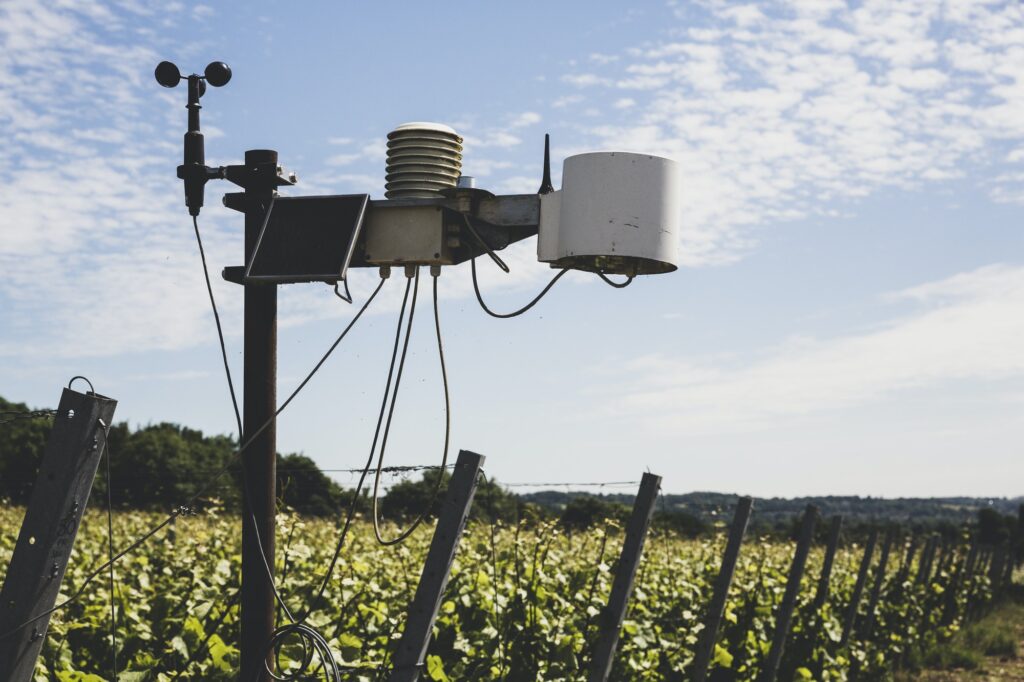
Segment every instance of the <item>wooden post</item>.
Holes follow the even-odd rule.
[[[605,682],[610,675],[621,628],[632,592],[645,540],[660,489],[661,477],[645,472],[633,506],[615,575],[609,601],[600,618],[600,630],[590,665],[589,682]]]
[[[770,650],[763,669],[758,682],[774,682],[777,676],[785,646],[789,633],[804,570],[813,539],[814,530],[819,510],[813,505],[807,505],[803,516],[796,549],[789,574],[784,594],[778,610],[775,629]]]
[[[886,571],[893,542],[895,537],[895,532],[890,531],[886,536],[883,544],[879,563],[876,569],[875,581],[871,593],[868,607],[867,618],[864,629],[864,634],[870,638],[870,632],[874,625],[876,610],[881,594],[886,575]]]
[[[945,625],[949,625],[955,621],[957,614],[957,594],[966,578],[969,584],[979,548],[976,542],[971,542],[967,555],[958,570],[950,577],[949,584],[945,586],[945,603],[941,621]]]
[[[420,581],[409,609],[405,627],[393,659],[394,666],[388,682],[414,682],[418,680],[449,575],[468,517],[485,456],[463,450],[459,455],[424,565]]]
[[[840,645],[845,646],[849,641],[856,623],[860,601],[866,582],[877,540],[878,533],[877,529],[873,529],[870,534],[859,569],[853,592],[848,606]]]
[[[912,536],[908,547],[903,557],[898,574],[897,583],[901,586],[908,579],[912,564],[917,552],[918,540],[916,536]]]
[[[721,567],[716,579],[704,629],[700,634],[694,661],[693,678],[694,682],[703,682],[706,678],[724,611],[740,550],[752,510],[753,500],[749,497],[743,497],[738,500]]]
[[[110,427],[117,401],[92,393],[82,394],[70,389],[64,389],[31,496],[0,595],[0,680],[7,682],[29,682],[33,677],[36,660],[45,641],[50,615],[29,621],[52,608],[55,604],[105,444],[103,423]]]
[[[813,610],[818,613],[826,602],[829,590],[830,577],[840,538],[842,523],[842,515],[837,515],[831,520],[826,550],[813,604]]]
[[[1001,588],[1000,578],[1004,571],[1004,564],[1008,554],[1006,546],[1001,545],[994,548],[992,561],[988,568],[987,574],[990,581],[992,591],[994,596]]]
[[[938,540],[938,537],[933,535],[928,541],[922,553],[921,559],[915,579],[915,584],[928,584],[932,565],[934,558]]]

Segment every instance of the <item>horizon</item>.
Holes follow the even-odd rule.
[[[115,0],[62,8],[28,0],[0,5],[0,121],[10,135],[0,155],[0,395],[16,402],[53,406],[70,376],[84,374],[119,403],[116,419],[133,425],[168,422],[237,437],[192,229],[175,174],[185,127],[185,89],[165,90],[152,80],[157,61],[172,60],[186,73],[223,59],[235,77],[202,98],[207,163],[237,163],[248,148],[274,148],[299,179],[289,196],[361,192],[383,199],[385,135],[406,120],[449,123],[465,138],[463,172],[496,194],[537,191],[545,131],[552,134],[552,170],[559,187],[562,159],[585,150],[616,148],[673,156],[684,168],[681,268],[619,291],[573,272],[523,318],[495,322],[478,310],[466,265],[444,270],[439,282],[452,405],[452,448],[481,452],[498,481],[633,481],[648,469],[664,477],[664,491],[732,489],[760,498],[824,497],[1021,499],[1024,495],[1024,343],[1024,5],[1010,1],[910,7],[881,2],[747,5],[650,1],[630,8],[581,2],[494,7],[465,4],[440,16],[427,7],[280,6]],[[323,469],[359,467],[370,447],[401,293],[394,281],[278,423],[278,451],[307,454]],[[376,282],[372,270],[352,277],[355,306],[345,306],[323,285],[281,286],[278,394],[282,400],[338,334]],[[388,466],[438,461],[445,416],[428,312],[414,330]],[[219,204],[232,185],[210,183],[200,220],[236,383],[241,383],[241,291],[218,274],[242,261],[242,218]],[[484,258],[479,264],[483,295],[492,307],[508,311],[530,300],[550,276],[529,242],[501,252],[513,271],[506,277]],[[483,27],[499,24],[519,41],[494,41]]]

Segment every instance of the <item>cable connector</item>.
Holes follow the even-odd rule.
[[[379,274],[381,279],[389,279],[391,275],[391,266],[386,265],[379,267]]]
[[[441,266],[437,264],[430,265],[430,275],[435,278],[438,278],[441,273]]]

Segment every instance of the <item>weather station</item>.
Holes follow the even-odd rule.
[[[231,80],[231,69],[222,62],[212,62],[203,73],[184,76],[173,63],[161,62],[154,73],[159,84],[169,88],[187,82],[188,129],[184,137],[184,161],[177,169],[202,253],[198,222],[208,181],[227,180],[243,190],[223,195],[223,205],[245,215],[243,263],[223,268],[222,277],[244,289],[244,374],[242,407],[238,415],[244,488],[241,617],[241,680],[301,679],[275,667],[275,657],[287,637],[299,637],[303,651],[320,654],[318,673],[331,680],[336,667],[321,636],[300,616],[281,628],[275,622],[275,606],[281,601],[274,584],[276,418],[323,363],[397,268],[405,277],[405,291],[398,326],[400,336],[407,308],[406,343],[412,326],[421,268],[427,268],[432,279],[435,327],[442,371],[444,362],[440,323],[437,317],[438,279],[445,269],[469,262],[476,296],[484,310],[494,317],[511,317],[529,310],[563,275],[572,270],[592,273],[614,287],[623,288],[639,276],[668,273],[678,269],[681,173],[676,161],[646,154],[612,151],[577,154],[563,160],[561,189],[552,185],[549,137],[545,136],[542,180],[536,194],[497,195],[478,185],[462,168],[463,137],[445,124],[415,122],[398,126],[387,135],[386,197],[374,200],[368,193],[315,196],[279,196],[278,189],[297,184],[297,177],[281,168],[276,150],[247,150],[241,165],[207,166],[200,122],[200,101],[209,86],[222,87]],[[381,281],[335,343],[302,384],[279,408],[276,387],[277,285],[325,282],[349,304],[348,277],[353,268],[377,268]],[[497,313],[486,306],[477,281],[476,259],[485,255],[506,273],[510,270],[497,252],[536,235],[538,260],[558,271],[539,295],[518,311]],[[427,640],[412,641],[413,615],[419,607],[428,626],[436,616],[437,603],[420,602],[419,590],[389,680],[415,680],[423,663]],[[378,437],[383,433],[376,467],[380,472],[392,412],[385,409],[392,386],[397,394],[405,350],[392,383],[399,343],[397,336],[384,401],[364,477],[370,472]],[[447,463],[448,433],[441,465]],[[217,316],[207,273],[207,287]]]

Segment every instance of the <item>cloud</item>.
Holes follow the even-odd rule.
[[[893,293],[883,299],[891,305],[912,304],[913,310],[873,329],[857,331],[829,339],[797,338],[741,365],[721,356],[682,360],[652,354],[632,361],[625,370],[629,373],[619,378],[620,397],[608,396],[614,411],[639,417],[661,431],[674,433],[729,432],[775,426],[783,419],[889,401],[910,390],[936,388],[954,382],[1000,382],[1024,378],[1024,315],[1024,266],[993,265]]]
[[[884,0],[857,2],[776,2],[755,6],[708,0],[676,6],[678,25],[670,31],[671,37],[622,50],[620,60],[591,60],[588,71],[565,74],[562,81],[588,90],[590,101],[633,102],[620,116],[606,109],[585,131],[592,146],[631,149],[675,157],[682,163],[684,208],[683,260],[690,265],[726,263],[742,256],[756,243],[758,231],[787,220],[822,213],[885,188],[915,189],[933,182],[965,177],[979,183],[996,202],[1022,201],[1024,176],[1004,166],[1023,161],[1018,151],[1024,138],[1024,5],[1018,2],[895,3]],[[589,114],[583,105],[574,110],[579,120]]]
[[[509,127],[514,128],[528,127],[539,123],[542,119],[541,115],[535,112],[527,111],[528,112],[523,112],[513,117],[509,124]]]

